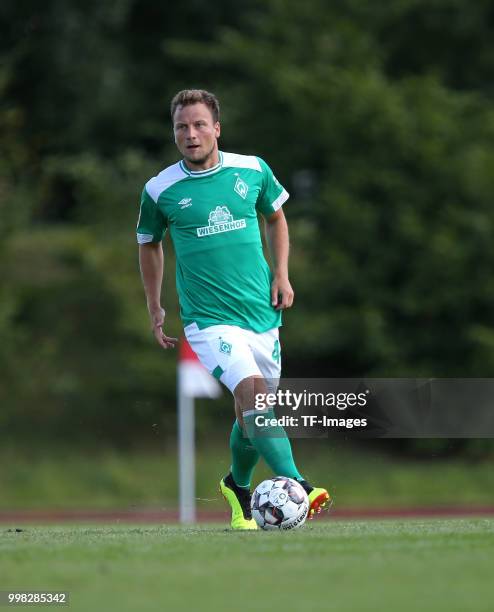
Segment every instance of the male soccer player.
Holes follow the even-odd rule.
[[[220,490],[231,507],[233,529],[257,529],[250,508],[250,488],[252,472],[260,456],[266,461],[274,474],[294,478],[300,482],[309,495],[311,517],[329,502],[329,494],[325,489],[312,487],[297,470],[289,441],[282,427],[259,427],[255,421],[255,396],[275,389],[280,376],[280,349],[278,329],[281,323],[281,311],[292,306],[294,294],[288,278],[288,227],[281,207],[289,196],[265,162],[259,157],[222,152],[217,148],[220,135],[219,104],[215,95],[203,90],[184,90],[176,94],[171,103],[171,115],[175,143],[183,159],[149,180],[143,190],[137,230],[141,273],[154,334],[158,343],[165,349],[174,347],[177,339],[166,335],[163,329],[165,315],[160,298],[163,273],[163,253],[161,244],[165,231],[169,230],[176,254],[176,283],[186,338],[204,366],[231,390],[234,397],[236,417],[230,437],[232,459],[231,472],[220,481]],[[273,274],[263,255],[257,212],[266,220],[266,238],[273,262]]]

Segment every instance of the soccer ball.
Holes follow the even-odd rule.
[[[278,529],[285,530],[300,528],[306,520],[309,508],[309,502],[307,494],[301,485],[293,479],[285,477],[275,477],[275,478],[263,481],[258,485],[253,493],[251,500],[252,515],[259,527],[265,530],[274,530]]]

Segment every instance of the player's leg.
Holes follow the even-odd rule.
[[[244,435],[242,415],[240,408],[235,400],[235,410],[236,418],[230,436],[230,446],[232,461],[230,471],[220,482],[220,490],[232,511],[232,517],[231,524],[233,529],[256,529],[257,525],[252,518],[250,502],[251,498],[250,488],[253,470],[258,462],[260,456],[257,450],[252,444],[249,438]]]
[[[244,435],[242,417],[240,408],[235,400],[235,409],[236,419],[233,425],[230,437],[230,446],[232,459],[231,472],[234,481],[238,486],[249,489],[251,485],[253,471],[259,460],[260,454],[252,444],[249,438]]]
[[[281,374],[281,348],[279,340],[279,330],[275,328],[266,332],[259,334],[250,331],[249,343],[257,364],[266,382],[268,393],[275,393],[278,387]],[[309,518],[313,518],[315,514],[319,513],[322,509],[331,505],[332,501],[328,492],[325,488],[313,486],[307,481],[301,477],[297,479],[306,491],[309,498]]]
[[[242,330],[233,326],[212,326],[201,331],[194,324],[185,329],[188,341],[204,366],[233,392],[234,385],[246,374],[261,376],[253,358]],[[257,529],[257,525],[252,518],[250,504],[250,482],[253,470],[259,459],[259,454],[248,438],[242,433],[242,413],[237,405],[235,409],[237,418],[233,426],[230,437],[230,447],[232,455],[232,463],[231,472],[220,481],[220,490],[231,509],[231,525],[233,529]]]
[[[257,398],[266,397],[268,390],[264,377],[248,377],[241,381],[234,390],[235,399],[242,412],[245,431],[252,444],[263,458],[276,476],[284,476],[300,480],[304,480],[298,471],[294,461],[290,442],[283,427],[274,423],[275,415],[273,409],[259,410],[256,406]]]

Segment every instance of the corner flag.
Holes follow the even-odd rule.
[[[184,337],[180,343],[178,374],[179,393],[191,397],[201,397],[216,398],[221,395],[221,387],[215,378],[209,374],[209,373],[200,362],[197,356]]]

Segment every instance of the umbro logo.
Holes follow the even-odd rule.
[[[185,198],[178,202],[178,206],[182,209],[186,208],[192,205],[192,198]]]

